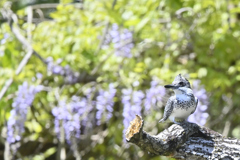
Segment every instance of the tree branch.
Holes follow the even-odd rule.
[[[174,124],[157,135],[151,135],[143,130],[144,122],[140,116],[136,115],[136,118],[131,122],[129,127],[126,133],[126,138],[127,142],[131,142],[138,146],[143,150],[153,155],[159,155],[170,156],[174,158],[183,159],[187,159],[191,160],[196,159],[236,159],[240,158],[240,140],[233,138],[227,138],[216,132],[209,129],[205,127],[199,126],[197,124],[188,122],[180,124]]]
[[[102,38],[101,39],[99,45],[94,54],[95,55],[97,55],[100,51],[101,50],[103,45],[104,45],[104,42],[106,38],[107,33],[108,33],[110,22],[108,21],[104,29]],[[101,62],[91,71],[90,75],[95,75],[99,69],[112,54],[111,52],[110,54],[108,54],[106,58]],[[113,10],[117,2],[117,0],[113,0],[112,6],[111,9]]]
[[[27,47],[27,53],[22,60],[19,65],[15,73],[16,75],[20,74],[25,65],[26,65],[32,54],[32,53],[36,55],[39,59],[45,63],[46,63],[44,59],[37,53],[34,51],[31,45],[24,36],[21,35],[19,30],[16,25],[14,28],[13,24],[13,20],[16,24],[17,22],[17,16],[9,9],[4,9],[0,11],[2,12],[1,13],[6,16],[4,17],[8,19],[10,27],[12,31],[16,37],[23,45]],[[13,81],[13,78],[9,78],[11,79],[8,79],[0,93],[0,100],[4,95],[7,90],[11,85]]]
[[[39,54],[34,50],[30,42],[22,35],[19,27],[18,26],[18,20],[17,16],[10,8],[10,6],[6,6],[6,7],[0,10],[0,12],[3,16],[6,20],[7,19],[12,32],[20,43],[25,47],[26,47],[27,53],[22,60],[17,68],[16,72],[15,73],[16,75],[20,74],[24,67],[25,67],[29,60],[32,55],[33,54],[45,64],[47,65],[47,63],[45,59]],[[76,77],[77,81],[75,81],[71,83],[76,83],[79,82],[84,83],[97,80],[96,79],[96,76],[89,75],[84,73],[83,72],[80,76]],[[0,101],[4,95],[13,82],[13,78],[11,78],[7,80],[3,88],[0,92]],[[29,7],[30,12],[37,7],[45,7],[41,5],[33,6]],[[28,19],[29,19],[28,23],[31,23],[32,19],[32,15],[30,15]],[[67,84],[72,84],[70,83],[72,82],[67,82]],[[29,28],[28,30],[28,36],[29,34]]]

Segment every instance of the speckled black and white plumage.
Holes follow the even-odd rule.
[[[158,122],[163,122],[167,120],[169,118],[172,122],[177,123],[179,123],[174,120],[177,119],[184,120],[191,114],[195,111],[197,106],[198,100],[193,94],[189,81],[185,78],[180,75],[182,74],[179,74],[175,79],[172,84],[173,85],[167,85],[164,87],[168,88],[172,88],[175,93],[175,95],[170,97],[168,100],[166,105],[165,108],[163,118]]]
[[[182,82],[184,87],[189,88],[191,89],[190,82],[188,81],[189,80],[181,76],[181,74],[180,74],[176,76],[172,84],[175,85],[180,84],[178,83]]]

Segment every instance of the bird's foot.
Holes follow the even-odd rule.
[[[187,122],[186,120],[179,121],[175,121],[174,119],[173,123],[180,125],[181,125]]]
[[[180,125],[182,122],[177,121],[173,120],[173,123]]]

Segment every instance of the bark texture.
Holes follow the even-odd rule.
[[[233,138],[228,138],[224,137],[220,134],[207,128],[202,126],[198,126],[197,124],[193,123],[186,122],[181,124],[174,124],[157,135],[151,135],[143,130],[144,122],[140,116],[136,115],[136,118],[131,122],[129,127],[126,133],[126,138],[127,142],[131,142],[138,146],[143,150],[150,154],[155,155],[161,155],[170,156],[177,159],[197,160],[208,159],[213,159],[220,160],[218,159],[227,160],[240,160],[240,140]]]

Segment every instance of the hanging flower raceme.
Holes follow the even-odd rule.
[[[131,89],[123,89],[122,91],[122,95],[123,113],[123,122],[124,126],[123,135],[125,135],[126,130],[130,123],[135,117],[137,115],[141,115],[141,112],[143,99],[145,96],[143,92],[141,91],[135,91]]]
[[[80,74],[78,72],[74,72],[70,67],[69,65],[64,66],[64,67],[59,64],[62,62],[62,59],[59,59],[55,62],[54,62],[52,57],[48,57],[46,60],[47,66],[48,71],[52,73],[52,74],[59,75],[63,76],[66,83],[70,84],[74,84],[78,82],[78,79]]]
[[[14,99],[12,106],[13,107],[11,111],[10,112],[10,116],[7,123],[7,140],[10,144],[15,142],[21,140],[21,136],[24,131],[24,124],[26,120],[26,117],[28,112],[28,108],[31,106],[36,94],[41,91],[43,90],[43,86],[31,86],[26,82],[23,83],[23,84],[18,87],[18,90],[17,95]]]
[[[115,50],[115,55],[121,57],[131,58],[132,56],[132,55],[131,51],[134,46],[133,39],[133,37],[132,32],[131,32],[127,29],[120,29],[120,28],[117,24],[113,24],[111,29],[109,33],[110,35],[110,42],[112,42]]]
[[[205,89],[201,84],[200,86],[200,80],[195,80],[197,81],[193,81],[193,91],[194,95],[198,98],[198,104],[196,110],[193,114],[188,117],[188,120],[191,122],[196,123],[200,125],[204,125],[206,122],[209,115],[207,112],[209,102],[208,99],[207,93]]]
[[[114,97],[116,93],[116,89],[115,89],[113,84],[109,84],[109,87],[107,91],[100,89],[99,94],[96,99],[96,107],[97,111],[96,113],[97,125],[100,125],[102,121],[108,121],[112,116],[114,101]]]
[[[161,85],[159,83],[157,80],[152,80],[151,83],[151,87],[146,92],[146,96],[144,105],[145,109],[145,112],[148,112],[151,108],[152,107],[157,105],[157,102],[161,102],[163,97],[164,96],[166,92],[165,88]]]
[[[62,100],[59,102],[58,106],[57,106],[52,109],[52,114],[54,115],[55,119],[54,121],[55,125],[55,131],[59,138],[61,126],[62,127],[64,128],[65,138],[69,144],[70,142],[71,144],[71,137],[73,136],[78,139],[80,138],[81,130],[81,126],[86,126],[86,123],[88,119],[89,114],[92,110],[93,109],[93,105],[87,98],[83,97],[72,96],[70,103],[66,103],[66,101]]]

